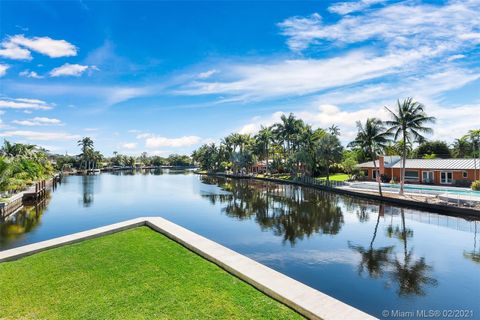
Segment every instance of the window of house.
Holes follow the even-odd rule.
[[[419,179],[419,172],[417,171],[405,171],[405,180],[408,181],[418,181]]]
[[[379,175],[379,170],[372,170],[372,178],[376,180],[378,175]]]
[[[434,181],[434,172],[432,171],[423,171],[422,174],[422,182],[425,183],[433,183]]]
[[[466,179],[468,178],[468,172],[467,171],[463,171],[463,178]]]
[[[440,172],[440,183],[443,184],[451,184],[453,181],[453,173],[450,171],[444,171]]]

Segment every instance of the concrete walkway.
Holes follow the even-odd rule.
[[[347,319],[352,320],[359,319],[375,319],[375,318],[355,308],[316,290],[289,277],[219,244],[160,217],[144,217],[130,220],[41,242],[0,252],[0,262],[18,259],[39,252],[53,248],[141,226],[147,226],[163,234],[217,265],[260,290],[269,296],[276,299],[310,319]]]

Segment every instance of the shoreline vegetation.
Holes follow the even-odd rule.
[[[93,174],[101,172],[127,169],[168,167],[175,168],[190,168],[197,167],[204,172],[230,172],[235,175],[257,174],[277,177],[281,179],[315,179],[321,181],[343,182],[349,180],[365,180],[364,172],[357,167],[360,162],[373,161],[376,170],[377,166],[375,159],[380,155],[401,155],[403,164],[410,157],[430,159],[435,158],[480,158],[480,129],[471,130],[465,135],[457,139],[450,145],[443,141],[428,141],[424,135],[434,132],[427,124],[436,122],[434,118],[427,115],[424,106],[410,98],[398,102],[395,107],[386,108],[391,117],[387,122],[371,117],[363,123],[357,122],[357,133],[353,141],[345,146],[340,142],[341,132],[337,126],[315,129],[293,114],[282,115],[280,121],[268,127],[263,126],[255,135],[233,133],[222,139],[220,143],[204,144],[192,152],[191,156],[175,154],[165,157],[149,155],[145,152],[138,156],[123,155],[116,151],[109,157],[104,156],[100,151],[95,149],[93,140],[88,136],[76,141],[81,153],[77,155],[66,155],[53,154],[36,145],[13,143],[5,140],[0,152],[0,202],[7,202],[12,195],[17,195],[35,183],[50,178],[59,173],[66,174],[76,173],[83,174]],[[405,168],[402,168],[400,181],[393,183],[398,183],[400,196],[404,194]],[[390,178],[381,176],[378,180],[378,195],[383,196],[381,182]],[[471,183],[471,189],[480,190],[480,179]]]
[[[390,181],[399,185],[399,195],[404,193],[406,159],[414,157],[423,159],[446,158],[480,158],[480,129],[472,130],[449,145],[443,141],[428,141],[426,135],[434,132],[428,125],[435,123],[435,118],[427,115],[425,105],[408,98],[398,102],[394,107],[385,107],[391,119],[386,121],[375,118],[369,118],[364,122],[357,121],[357,132],[355,138],[345,146],[340,142],[341,132],[335,124],[328,128],[313,128],[293,114],[282,115],[279,122],[267,127],[263,126],[255,135],[233,133],[222,139],[220,143],[204,144],[192,153],[192,160],[201,170],[209,172],[231,172],[235,175],[255,174],[299,176],[324,179],[328,181],[334,176],[336,180],[345,178],[342,174],[353,180],[365,180],[364,172],[356,166],[362,162],[373,161],[374,169],[378,169],[377,156],[382,155],[400,155],[402,163],[400,181],[393,181],[393,177],[378,177],[378,194],[382,196],[381,182]],[[471,184],[472,189],[480,188],[480,180]]]
[[[139,227],[133,229],[52,249],[15,261],[0,264],[0,280],[2,287],[0,318],[96,319],[155,318],[182,319],[195,318],[262,319],[303,319],[301,315],[179,244],[163,235],[146,227]]]

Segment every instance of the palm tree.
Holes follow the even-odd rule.
[[[453,149],[452,153],[455,158],[465,158],[471,156],[469,155],[473,155],[472,150],[472,146],[468,140],[468,136],[463,136],[463,137],[455,139],[453,144],[452,145],[452,149]]]
[[[365,152],[371,156],[373,160],[374,168],[375,172],[378,172],[376,162],[377,154],[383,151],[387,145],[389,139],[390,133],[386,131],[386,129],[382,121],[376,118],[368,118],[363,126],[359,120],[356,124],[358,131],[357,135],[354,141],[350,142],[350,146],[359,147]],[[378,183],[379,192],[380,196],[384,196],[382,195],[381,179],[377,173],[376,179]]]
[[[93,144],[94,146],[93,140],[89,137],[85,137],[80,140],[77,141],[77,145],[80,146],[81,146],[82,152],[84,152],[84,153],[88,150],[93,149]]]
[[[273,133],[270,127],[266,127],[262,126],[258,133],[255,137],[255,139],[257,143],[261,148],[262,149],[264,158],[266,162],[266,172],[268,175],[269,171],[269,148],[271,143],[273,139]]]
[[[340,134],[340,130],[338,126],[334,124],[328,128],[330,134],[337,136],[341,135]]]
[[[472,142],[472,146],[474,162],[474,179],[477,180],[477,163],[476,146],[479,142],[480,138],[480,129],[475,129],[477,130],[470,130],[468,134]]]
[[[41,152],[41,150],[36,150],[36,145],[17,143],[12,143],[7,140],[4,140],[4,144],[1,149],[1,153],[7,157],[10,158],[35,158],[35,156],[37,152]]]
[[[329,182],[329,170],[331,165],[337,162],[341,161],[343,154],[343,148],[337,136],[330,134],[326,134],[321,137],[319,141],[318,152],[320,158],[326,168],[327,177],[326,177]]]
[[[413,100],[413,98],[406,98],[403,102],[397,101],[397,108],[396,113],[387,107],[385,107],[393,119],[385,122],[390,127],[389,132],[394,133],[394,139],[397,140],[400,138],[403,144],[402,151],[402,163],[400,187],[399,193],[403,195],[404,191],[405,169],[405,165],[407,153],[407,143],[420,142],[425,140],[423,133],[430,133],[434,132],[431,128],[424,126],[427,123],[431,123],[435,122],[435,118],[427,115],[424,110],[425,106],[422,104]]]
[[[296,145],[294,145],[296,136],[300,133],[302,128],[304,125],[303,120],[297,119],[291,112],[287,118],[286,114],[281,116],[281,122],[274,125],[273,130],[276,136],[277,140],[284,144],[284,147],[288,156],[291,156],[292,150],[296,148]]]
[[[88,137],[85,137],[80,140],[77,141],[77,145],[81,147],[82,152],[81,157],[83,162],[85,163],[86,169],[89,169],[90,164],[90,160],[93,153],[93,148],[94,144],[92,139]],[[83,167],[81,163],[80,168]]]

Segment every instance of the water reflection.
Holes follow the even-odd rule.
[[[384,205],[380,205],[378,211],[377,218],[371,241],[368,249],[360,245],[354,245],[350,242],[348,243],[348,247],[360,254],[361,258],[358,268],[359,275],[363,274],[365,270],[367,271],[369,276],[373,278],[378,278],[384,276],[385,269],[389,267],[391,263],[391,257],[394,247],[395,246],[386,246],[378,248],[374,248],[374,242],[377,235],[378,228],[380,221],[380,217],[384,215]],[[369,219],[366,206],[362,206],[362,215],[357,215],[361,223]]]
[[[411,237],[413,237],[413,231],[406,227],[405,216],[405,210],[401,207],[401,220],[402,226],[401,233],[394,232],[403,243],[403,259],[396,256],[393,262],[394,269],[391,275],[394,281],[398,286],[397,292],[399,296],[418,295],[425,295],[425,287],[429,285],[432,286],[437,286],[438,281],[429,275],[433,269],[431,266],[426,263],[425,257],[416,258],[413,253],[413,249],[408,250],[407,240]]]
[[[477,247],[477,225],[478,221],[474,221],[474,237],[473,242],[474,242],[472,251],[464,251],[463,256],[464,254],[464,257],[476,263],[480,264],[480,249],[478,248]]]
[[[296,240],[316,234],[338,234],[344,223],[344,219],[338,196],[312,189],[304,189],[289,185],[280,185],[256,181],[221,179],[214,179],[207,177],[202,177],[202,183],[219,185],[224,193],[216,194],[202,194],[213,204],[223,204],[222,211],[228,216],[242,220],[254,218],[263,230],[273,230],[274,234],[283,237],[283,241],[295,246]],[[374,279],[383,278],[387,286],[393,286],[397,287],[396,291],[399,296],[425,295],[426,286],[436,286],[438,281],[431,276],[432,268],[426,261],[424,257],[416,257],[413,253],[413,249],[408,249],[408,240],[414,236],[413,230],[406,226],[404,209],[400,209],[401,225],[393,225],[393,218],[387,229],[387,236],[402,241],[403,252],[398,257],[394,245],[378,247],[373,246],[378,232],[381,217],[385,215],[385,205],[357,204],[355,212],[358,219],[361,223],[367,222],[372,212],[376,210],[376,221],[369,246],[364,246],[348,241],[348,247],[360,255],[358,270],[359,275],[367,272],[369,277]]]
[[[82,177],[82,197],[81,201],[84,207],[89,207],[93,204],[94,200],[94,179],[97,177],[93,175],[85,175],[83,176]]]
[[[297,186],[266,183],[259,181],[254,181],[223,179],[216,179],[208,177],[201,177],[203,183],[217,185],[226,193],[218,194],[201,194],[213,204],[219,203],[223,205],[222,211],[228,216],[240,219],[249,219],[253,217],[263,230],[272,230],[275,235],[283,236],[283,242],[288,242],[293,246],[298,239],[302,239],[318,233],[322,234],[338,234],[344,222],[342,211],[338,203],[339,199],[335,195],[308,189],[303,190]]]
[[[0,245],[2,246],[21,237],[25,234],[30,232],[40,225],[42,215],[47,207],[51,197],[50,191],[49,193],[48,191],[46,197],[41,201],[36,204],[25,206],[16,213],[0,220]]]
[[[413,252],[413,249],[408,250],[408,239],[413,237],[413,230],[407,228],[405,218],[405,212],[403,208],[400,209],[401,219],[401,226],[393,226],[393,213],[389,225],[386,229],[386,235],[390,238],[394,237],[402,241],[403,253],[400,258],[394,251],[395,246],[386,246],[378,248],[374,248],[374,242],[377,235],[380,217],[384,215],[385,209],[384,205],[379,205],[377,220],[373,234],[372,239],[368,248],[358,245],[348,244],[350,248],[360,254],[361,258],[359,264],[358,271],[361,276],[366,269],[370,278],[383,278],[386,273],[389,277],[386,283],[387,286],[397,286],[396,292],[400,296],[406,296],[417,295],[422,296],[426,294],[425,291],[428,286],[436,286],[439,282],[431,276],[434,268],[426,263],[425,257],[416,257]]]

